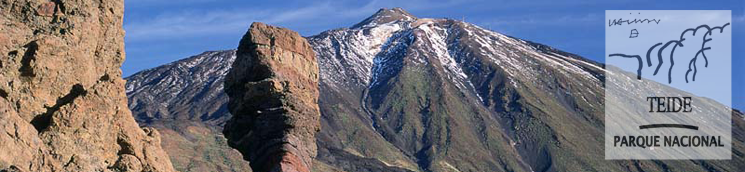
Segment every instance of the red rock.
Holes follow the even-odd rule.
[[[305,38],[293,31],[283,28],[269,26],[262,23],[254,23],[242,40],[237,51],[237,56],[232,68],[226,77],[225,84],[226,92],[230,98],[229,105],[230,112],[234,115],[227,123],[223,131],[230,145],[240,151],[251,164],[253,171],[290,171],[307,172],[310,168],[316,153],[315,135],[320,129],[320,111],[317,103],[319,94],[318,85],[318,67],[316,61],[315,54]]]
[[[47,3],[43,3],[37,7],[37,15],[44,16],[53,16],[55,12],[56,4],[55,2],[45,2]]]

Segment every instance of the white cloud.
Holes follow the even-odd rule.
[[[283,10],[277,9],[237,8],[205,11],[203,10],[192,10],[162,13],[151,19],[132,21],[126,21],[124,26],[127,33],[127,37],[128,41],[138,41],[160,39],[166,39],[182,37],[188,37],[212,35],[245,31],[252,22],[257,21],[273,24],[279,24],[312,18],[322,13],[335,12],[328,3],[320,3],[315,5],[296,9]]]
[[[434,8],[440,8],[463,2],[458,1],[440,2],[436,3],[432,2],[412,1],[375,0],[361,6],[344,6],[332,1],[316,2],[309,6],[290,9],[275,8],[271,9],[251,8],[233,8],[227,7],[221,10],[187,10],[172,12],[164,12],[151,19],[126,21],[124,26],[127,33],[127,41],[134,41],[163,40],[184,37],[206,36],[230,33],[235,34],[242,34],[252,22],[262,22],[286,27],[314,25],[338,25],[338,22],[352,19],[361,21],[364,17],[371,15],[381,7],[402,7],[407,10],[422,10]],[[187,0],[191,2],[201,2],[213,0]],[[335,28],[325,28],[325,30]]]
[[[499,18],[489,19],[489,21],[481,22],[485,25],[492,25],[496,26],[509,25],[561,25],[576,24],[584,22],[589,22],[602,21],[603,19],[601,15],[595,14],[589,13],[591,14],[579,15],[573,15],[551,16],[523,16],[504,18]]]
[[[288,19],[287,17],[292,15],[297,12],[290,12],[282,13],[270,10],[250,9],[230,9],[232,10],[212,11],[207,12],[203,11],[182,11],[178,12],[161,14],[151,20],[137,21],[129,23],[125,23],[125,29],[127,32],[127,40],[134,41],[160,39],[167,39],[175,37],[193,36],[197,36],[217,34],[229,32],[234,32],[238,30],[245,30],[250,23],[254,21],[262,21],[281,22]]]
[[[125,3],[125,8],[134,7],[143,7],[162,6],[173,6],[175,3],[171,0],[126,0]],[[197,4],[202,3],[210,3],[218,1],[219,0],[180,0],[175,4],[179,5]]]

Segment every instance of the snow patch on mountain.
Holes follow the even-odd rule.
[[[424,35],[417,35],[419,38],[426,39],[430,46],[419,46],[425,48],[431,48],[430,52],[433,53],[432,54],[447,71],[447,77],[453,81],[460,90],[468,90],[464,83],[468,83],[471,85],[469,80],[467,80],[467,75],[463,71],[460,64],[451,56],[451,53],[460,53],[458,52],[448,50],[448,44],[447,40],[449,29],[445,28],[435,24],[431,21],[422,24],[415,28],[423,31]]]
[[[321,72],[320,79],[331,86],[336,87],[363,86],[367,85],[372,75],[371,70],[373,66],[373,60],[393,34],[406,28],[407,23],[399,22],[390,22],[388,23],[378,24],[353,29],[341,29],[325,32],[316,36],[308,38],[318,57],[333,57],[331,58],[319,58],[319,67],[321,71],[330,71],[328,72]]]

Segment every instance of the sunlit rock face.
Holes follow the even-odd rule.
[[[124,32],[122,28],[123,0],[91,1],[4,0],[0,4],[0,97],[0,134],[0,171],[174,171],[167,155],[161,148],[159,132],[150,128],[141,129],[135,121],[128,108],[120,67],[124,59]]]
[[[297,33],[287,29],[266,25],[262,23],[254,23],[241,41],[236,54],[236,59],[225,80],[225,90],[230,99],[228,108],[233,116],[225,125],[224,132],[230,146],[236,148],[249,160],[254,171],[295,171],[306,172],[310,171],[313,159],[316,155],[316,148],[315,135],[320,129],[320,114],[318,106],[318,68],[314,52],[306,40]]]

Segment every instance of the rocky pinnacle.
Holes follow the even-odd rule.
[[[319,94],[318,83],[319,71],[314,52],[307,41],[297,33],[288,29],[270,26],[260,23],[253,23],[242,39],[238,47],[236,59],[226,77],[225,84],[225,90],[229,97],[229,110],[234,116],[227,122],[223,131],[230,145],[240,151],[249,162],[254,171],[291,171],[308,172],[311,168],[312,161],[316,154],[315,134],[320,130],[318,99]]]
[[[0,4],[0,171],[174,171],[168,156],[161,148],[159,132],[149,128],[141,129],[135,121],[128,108],[120,67],[124,59],[124,31],[122,27],[124,8],[123,0],[90,1],[2,0]]]

